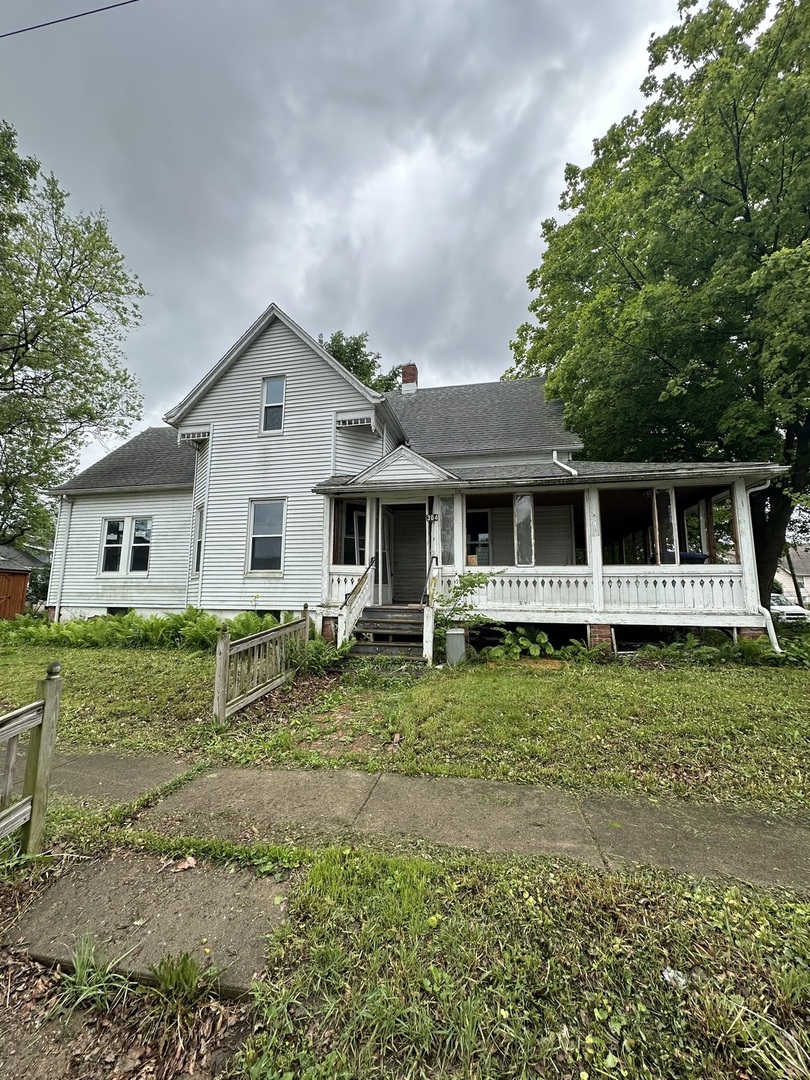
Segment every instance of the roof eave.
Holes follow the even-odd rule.
[[[140,485],[128,484],[124,486],[90,487],[81,487],[69,488],[64,486],[51,489],[45,494],[55,496],[74,497],[80,495],[94,495],[123,494],[129,492],[154,492],[193,491],[193,480],[186,483],[177,483],[157,485]]]

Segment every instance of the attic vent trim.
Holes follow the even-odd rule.
[[[337,418],[336,425],[338,428],[361,427],[372,427],[372,416],[364,416],[361,417]]]
[[[557,450],[552,450],[552,462],[571,475],[575,477],[579,475],[576,469],[566,463],[559,460]]]
[[[210,432],[207,430],[195,430],[191,431],[181,431],[178,435],[178,443],[206,441],[210,438]]]

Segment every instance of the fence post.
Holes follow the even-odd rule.
[[[216,668],[215,673],[213,711],[215,721],[220,726],[224,726],[227,718],[228,681],[230,642],[230,635],[224,623],[217,638],[216,655]]]
[[[310,625],[309,614],[309,608],[307,603],[304,603],[302,611],[302,617],[304,621],[303,634],[303,640],[305,645],[309,638]]]
[[[37,699],[44,701],[42,724],[31,730],[29,742],[24,782],[23,796],[32,798],[31,814],[21,833],[21,846],[28,855],[38,853],[41,849],[44,836],[51,771],[55,746],[61,694],[61,665],[57,662],[51,662],[46,669],[46,678],[37,682]]]

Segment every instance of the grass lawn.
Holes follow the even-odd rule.
[[[211,655],[181,651],[104,649],[68,649],[25,645],[0,647],[0,713],[34,700],[36,681],[44,677],[47,664],[55,659],[61,662],[63,686],[58,741],[59,748],[175,753],[200,750],[210,738],[214,659]]]
[[[352,850],[330,850],[317,857],[293,895],[289,922],[269,940],[268,974],[256,990],[259,1030],[243,1050],[238,1076],[346,1079],[381,1077],[492,1078],[541,1076],[575,1078],[805,1078],[810,1075],[810,905],[734,887],[725,888],[655,873],[601,874],[538,860],[390,858]]]
[[[671,796],[739,803],[801,813],[810,808],[810,700],[807,671],[758,667],[643,669],[622,665],[564,665],[556,669],[519,663],[430,672],[421,678],[385,677],[362,665],[343,678],[309,685],[302,679],[235,717],[229,729],[217,735],[210,721],[214,660],[210,656],[177,651],[61,649],[64,707],[58,742],[68,748],[183,753],[221,765],[344,767],[543,783],[578,791]],[[31,700],[34,684],[52,655],[37,646],[0,649],[0,710]]]

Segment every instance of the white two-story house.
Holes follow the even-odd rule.
[[[476,608],[496,621],[582,626],[591,641],[606,640],[615,626],[712,626],[770,632],[770,618],[759,602],[748,495],[783,470],[769,463],[620,463],[577,460],[582,442],[563,426],[561,402],[545,400],[543,379],[419,389],[416,365],[404,365],[402,391],[382,396],[363,385],[273,304],[180,404],[166,415],[166,428],[151,428],[56,490],[60,508],[48,604],[55,619],[135,609],[143,613],[180,611],[190,604],[226,616],[248,609],[278,612],[308,607],[323,628],[342,637],[374,626],[370,617],[405,611],[428,630],[428,640],[413,647],[429,649],[432,605],[465,572],[489,573],[476,595]]]

